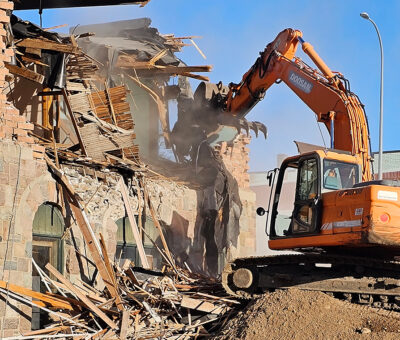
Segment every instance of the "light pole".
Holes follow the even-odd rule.
[[[378,179],[381,180],[382,178],[382,172],[383,150],[383,78],[384,62],[383,47],[381,37],[377,26],[373,20],[369,16],[367,12],[363,12],[359,14],[363,18],[370,21],[373,25],[377,33],[379,41],[380,46],[381,60],[381,68],[380,91],[380,112],[379,135],[379,152],[378,173]]]

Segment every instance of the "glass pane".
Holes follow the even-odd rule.
[[[284,170],[285,171],[283,179],[281,191],[279,197],[279,201],[277,209],[277,214],[275,222],[275,230],[277,236],[285,236],[284,231],[288,231],[291,222],[291,218],[294,207],[295,196],[296,186],[296,176],[297,172],[295,168],[289,167]]]
[[[132,230],[128,217],[124,217],[116,221],[117,227],[118,225],[117,234],[117,243],[121,244],[132,245],[136,245],[136,243]]]
[[[46,203],[39,206],[39,207],[35,215],[33,223],[33,234],[36,235],[54,237],[62,237],[64,230],[64,221],[63,217],[59,208],[50,204]]]
[[[317,196],[318,184],[318,173],[317,164],[315,159],[311,159],[303,162],[300,169],[299,181],[298,192],[298,200],[307,200],[315,198]]]
[[[355,184],[359,182],[358,165],[354,164],[324,159],[323,182],[324,193],[325,192],[333,190],[337,190],[347,188],[351,188]]]
[[[313,230],[313,216],[314,210],[308,205],[301,205],[296,208],[296,212],[295,217],[293,220],[293,233],[310,232]]]
[[[120,265],[124,265],[125,259],[131,260],[130,261],[134,262],[135,265],[139,265],[138,259],[137,257],[136,246],[127,246],[117,245],[116,250],[115,257],[118,262],[119,260]]]
[[[155,225],[151,217],[147,216],[146,218],[145,229],[146,232],[154,242],[156,242],[159,236],[159,234],[158,230]],[[149,238],[145,236],[144,239],[144,245],[146,246],[153,247],[153,243],[149,240]]]

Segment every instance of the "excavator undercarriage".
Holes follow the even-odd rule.
[[[400,310],[400,261],[351,256],[310,253],[309,254],[266,256],[260,257],[240,258],[227,264],[222,274],[222,283],[225,289],[229,294],[245,299],[255,298],[265,292],[280,289],[295,288],[305,290],[324,292],[332,296],[351,302],[389,310]]]

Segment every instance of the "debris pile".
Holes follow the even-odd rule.
[[[225,313],[238,302],[221,297],[222,292],[219,284],[209,278],[193,274],[186,270],[178,269],[174,272],[155,272],[136,267],[130,262],[125,262],[120,268],[107,260],[107,267],[117,294],[114,296],[107,290],[100,291],[86,284],[73,284],[49,264],[45,267],[57,280],[51,279],[44,271],[39,269],[41,276],[49,291],[45,295],[16,285],[0,282],[0,291],[6,294],[6,287],[10,296],[25,303],[30,303],[48,312],[53,322],[42,329],[26,333],[24,336],[43,336],[64,334],[71,336],[83,335],[93,338],[156,338],[160,337],[173,339],[182,336],[208,335],[205,327],[210,324],[223,321],[227,317]]]
[[[320,292],[305,291],[294,289],[280,290],[273,293],[268,293],[251,303],[230,320],[214,339],[223,340],[233,339],[254,340],[266,338],[271,340],[336,339],[344,340],[365,339],[388,340],[400,338],[400,313],[381,310],[365,306],[357,305],[334,298]]]

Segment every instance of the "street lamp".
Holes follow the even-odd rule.
[[[371,22],[376,30],[378,37],[380,46],[381,58],[381,69],[380,92],[380,112],[379,135],[379,152],[378,173],[378,179],[381,180],[382,178],[382,172],[383,150],[383,78],[384,62],[383,47],[381,37],[377,26],[373,20],[369,16],[367,12],[363,12],[359,14],[363,18]]]

